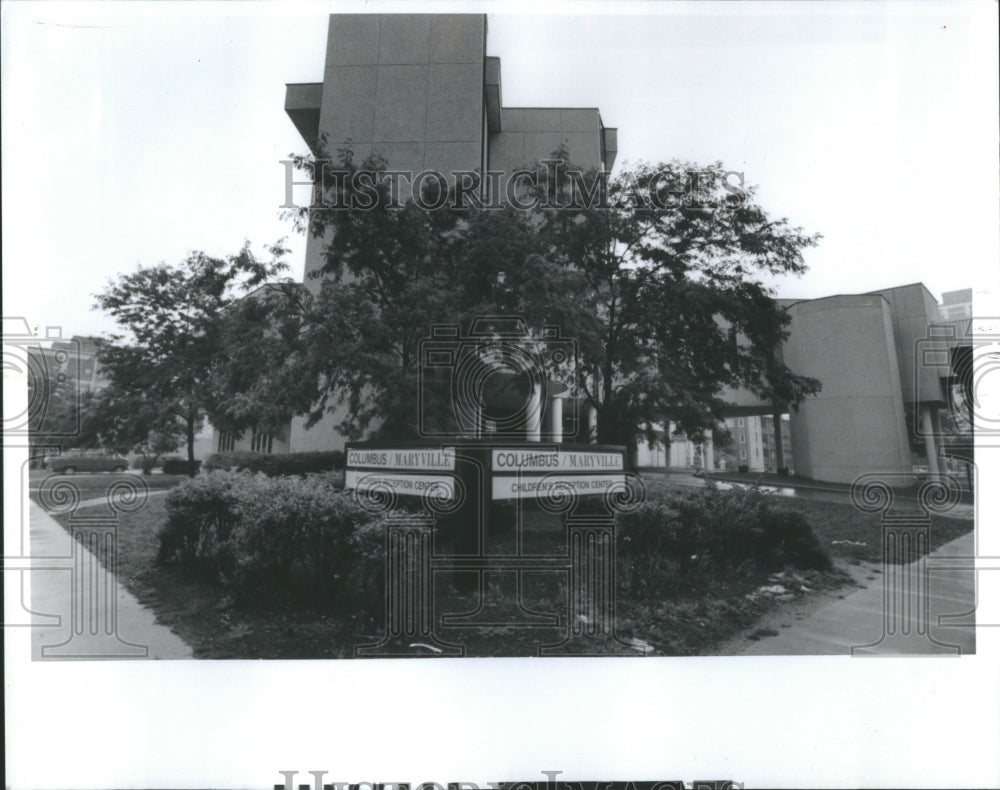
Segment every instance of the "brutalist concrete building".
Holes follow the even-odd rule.
[[[285,110],[315,154],[321,134],[334,151],[349,140],[357,159],[380,154],[391,169],[410,172],[513,171],[547,157],[563,145],[573,161],[585,168],[611,169],[617,151],[616,129],[605,127],[597,108],[517,108],[503,107],[500,58],[486,56],[487,22],[485,15],[441,14],[363,15],[331,15],[322,82],[287,85]],[[881,291],[783,303],[789,313],[791,334],[780,353],[793,372],[821,380],[824,389],[783,420],[788,404],[761,403],[748,392],[730,392],[728,416],[774,415],[776,467],[786,465],[781,424],[789,425],[796,473],[816,479],[849,483],[865,472],[896,475],[897,483],[913,471],[912,434],[925,438],[930,472],[937,469],[935,437],[940,431],[939,411],[947,406],[955,349],[969,343],[964,337],[935,335],[931,327],[939,319],[937,302],[921,283]],[[260,449],[275,452],[339,449],[345,441],[334,428],[343,415],[333,414],[308,431],[299,417],[279,436],[218,437],[218,449]],[[321,268],[325,239],[308,238],[305,287],[319,287],[311,273]],[[554,424],[540,433],[543,441],[558,440],[562,429]],[[711,441],[698,456],[712,469]],[[562,413],[561,404],[548,403],[544,414]],[[671,463],[661,451],[658,466]],[[642,451],[649,464],[657,453]]]
[[[349,140],[357,161],[373,153],[385,158],[388,169],[415,173],[432,170],[446,175],[462,171],[502,171],[508,174],[547,157],[560,146],[565,147],[572,161],[584,169],[612,169],[616,153],[616,129],[604,127],[598,108],[512,108],[503,106],[500,58],[486,56],[487,22],[485,15],[461,14],[363,14],[330,16],[323,82],[287,85],[285,109],[314,154],[318,137],[324,135],[332,152]],[[293,420],[288,435],[270,446],[298,451],[342,448],[344,440],[334,427],[343,417],[334,413],[307,431],[301,418]],[[318,288],[318,281],[309,275],[322,267],[325,239],[309,236],[304,279],[307,287]],[[242,448],[245,439],[233,444]]]
[[[604,127],[598,108],[512,108],[502,106],[501,58],[486,56],[487,22],[485,15],[455,14],[364,14],[330,16],[323,82],[287,85],[285,109],[313,152],[318,135],[325,134],[330,148],[335,150],[349,139],[357,160],[372,154],[382,155],[390,169],[413,172],[500,171],[510,172],[547,157],[560,146],[565,146],[574,162],[584,168],[612,169],[616,152],[616,129]],[[312,284],[308,275],[321,266],[323,240],[310,238],[307,253],[306,284]]]

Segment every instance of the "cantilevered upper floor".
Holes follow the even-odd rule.
[[[611,169],[617,150],[617,129],[605,127],[596,108],[504,108],[502,102],[500,58],[486,56],[487,21],[484,14],[331,14],[323,82],[287,84],[285,110],[315,155],[318,151],[317,140],[324,134],[331,154],[349,142],[358,160],[370,154],[382,155],[390,169],[412,171],[513,170],[548,156],[563,145],[572,160],[581,167]]]

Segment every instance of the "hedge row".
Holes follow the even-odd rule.
[[[345,456],[342,450],[323,452],[304,452],[285,454],[267,454],[245,451],[212,454],[205,460],[204,467],[205,471],[224,470],[259,472],[269,476],[289,476],[343,470],[345,465]]]
[[[369,595],[377,587],[384,541],[382,528],[351,496],[336,488],[328,478],[268,477],[264,475],[218,471],[186,481],[170,491],[166,499],[168,518],[159,535],[158,563],[179,562],[227,589],[238,603],[294,599],[324,603],[342,599],[345,593],[363,591]]]
[[[193,464],[185,459],[177,458],[165,458],[162,464],[162,470],[164,474],[177,474],[192,475],[197,474],[202,463],[201,461],[194,461]]]
[[[686,492],[664,491],[651,494],[633,511],[618,517],[617,543],[621,583],[629,595],[635,598],[651,598],[668,592],[713,585],[731,574],[762,575],[791,566],[801,569],[827,570],[832,567],[831,561],[802,514],[776,509],[767,495],[755,489],[723,491],[708,488]]]
[[[370,615],[380,613],[384,566],[384,529],[381,520],[360,506],[351,495],[337,488],[329,475],[302,478],[216,471],[181,483],[166,496],[168,518],[159,536],[159,562],[179,562],[226,588],[239,603],[295,599],[324,604],[353,597]],[[634,600],[657,600],[673,594],[712,589],[732,575],[759,577],[791,566],[801,569],[829,569],[832,563],[801,513],[774,508],[770,498],[757,490],[652,491],[638,507],[617,517],[617,564],[622,593]]]

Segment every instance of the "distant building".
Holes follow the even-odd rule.
[[[48,347],[37,345],[28,346],[28,356],[35,365],[35,374],[51,377],[64,376],[69,380],[78,384],[81,390],[102,390],[110,384],[110,380],[104,376],[97,358],[98,338],[87,336],[74,336],[69,340],[54,339]]]
[[[789,424],[789,415],[779,415],[782,424],[781,429],[776,435],[774,415],[761,415],[761,444],[764,467],[764,471],[777,474],[783,467],[790,471],[794,469],[791,439]],[[782,444],[782,451],[779,455],[777,448],[777,436],[780,436]]]
[[[670,425],[669,443],[662,425],[656,425],[653,430],[659,438],[651,447],[646,438],[640,438],[637,449],[637,464],[638,468],[657,469],[693,469],[711,471],[716,468],[714,441],[709,435],[704,442],[694,442],[682,434],[675,434],[676,426]]]
[[[746,466],[751,471],[764,472],[766,467],[764,450],[765,446],[762,427],[762,416],[756,415],[749,415],[728,418],[724,421],[733,441],[731,449],[736,459],[738,467]]]

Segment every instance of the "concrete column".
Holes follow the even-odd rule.
[[[921,412],[922,428],[924,435],[925,448],[929,472],[932,477],[937,477],[940,473],[938,462],[936,437],[935,430],[935,418],[933,406],[923,405],[920,408]]]
[[[551,442],[560,443],[563,441],[563,399],[556,397],[552,397],[549,402]]]
[[[776,464],[776,472],[780,473],[780,470],[786,466],[784,458],[781,413],[775,413],[772,415],[774,426],[775,454]]]
[[[527,437],[528,441],[541,442],[541,434],[542,390],[540,382],[533,385],[528,407],[528,411],[526,423]]]
[[[703,447],[703,454],[706,472],[710,472],[714,471],[714,445],[712,433],[709,429]]]
[[[591,443],[596,443],[597,437],[597,409],[592,405],[587,405],[588,412],[588,441]]]

